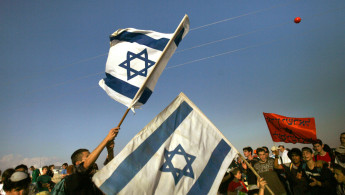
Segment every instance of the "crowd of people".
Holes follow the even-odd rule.
[[[227,172],[225,175],[219,188],[218,194],[246,194],[250,195],[255,194],[269,194],[273,193],[277,195],[332,195],[334,194],[341,195],[345,194],[345,133],[340,134],[340,146],[336,148],[332,149],[326,144],[319,139],[313,142],[311,147],[295,148],[289,149],[284,147],[284,145],[274,146],[271,149],[271,156],[268,147],[264,146],[253,150],[250,146],[243,148],[244,157],[240,155],[231,163]]]
[[[92,176],[99,169],[95,162],[105,147],[107,150],[108,154],[104,164],[107,164],[114,156],[114,140],[118,133],[119,128],[117,127],[110,130],[108,134],[104,139],[91,153],[86,149],[77,149],[71,156],[72,166],[65,163],[62,166],[61,176],[62,180],[56,183],[51,179],[54,177],[54,165],[47,166],[43,166],[41,171],[33,166],[30,167],[31,175],[29,173],[29,168],[25,165],[18,165],[17,167],[8,169],[3,172],[1,176],[0,195],[18,195],[16,194],[25,195],[68,195],[94,195],[103,194],[92,181]]]
[[[338,194],[336,195],[345,194],[345,132],[340,135],[341,145],[334,149],[330,148],[320,140],[313,142],[312,147],[294,148],[290,149],[286,148],[282,145],[271,147],[271,150],[265,146],[253,150],[250,146],[243,148],[243,156],[239,155],[230,165],[220,185],[218,194],[255,194],[262,195],[266,194],[287,195],[304,195],[325,194],[329,195]],[[120,128],[112,128],[104,139],[91,153],[86,149],[78,149],[71,156],[72,166],[66,163],[62,164],[61,181],[55,183],[52,179],[54,176],[54,165],[44,166],[41,171],[33,166],[30,167],[31,175],[27,166],[22,164],[4,171],[1,176],[0,195],[23,194],[25,195],[30,194],[43,195],[47,194],[72,195],[83,194],[88,195],[99,194],[103,194],[92,181],[93,174],[99,169],[95,162],[104,148],[107,148],[108,154],[104,164],[107,164],[110,160],[114,158],[114,140]]]

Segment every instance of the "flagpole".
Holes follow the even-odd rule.
[[[255,174],[259,181],[261,177],[260,176],[255,170],[248,162],[239,152],[237,154],[240,156],[243,161],[247,164],[248,168],[250,168],[253,173]],[[267,183],[266,186],[265,186],[269,192],[273,195],[275,194],[273,192],[269,187]]]
[[[144,88],[144,87],[148,81],[148,80],[152,74],[156,69],[157,66],[155,66],[153,70],[151,72],[147,77],[147,78],[138,91],[134,97],[132,102],[126,111],[118,125],[118,127],[120,127],[127,115],[129,111],[134,105],[138,100],[137,99],[138,97],[142,92]],[[162,57],[166,52],[170,45],[172,44],[183,26],[184,22],[188,19],[188,16],[187,13],[181,21],[179,25],[176,29],[172,37],[167,44],[162,53],[160,57],[157,61],[156,64],[159,64],[160,60],[161,62]]]
[[[117,126],[118,127],[120,127],[122,124],[128,113],[130,109],[131,108],[128,108],[123,116],[121,120]]]

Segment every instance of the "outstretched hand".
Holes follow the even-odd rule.
[[[120,128],[118,127],[114,127],[116,128],[112,128],[109,132],[106,138],[108,142],[110,142],[114,140],[118,133]]]

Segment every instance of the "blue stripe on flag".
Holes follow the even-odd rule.
[[[105,84],[110,88],[118,93],[119,93],[131,99],[133,99],[139,89],[139,88],[128,83],[111,75],[111,74],[106,73],[106,78],[104,78]],[[152,92],[149,88],[145,88],[143,93],[139,100],[140,103],[145,104],[146,102],[149,98],[152,93]]]
[[[123,41],[131,42],[131,43],[135,42],[139,44],[144,45],[157,50],[163,51],[165,47],[169,41],[169,39],[165,38],[161,38],[157,40],[150,37],[144,34],[124,31],[125,32],[123,32],[116,36],[112,36],[110,37],[110,41],[116,40]]]
[[[152,91],[148,88],[146,86],[141,96],[138,101],[139,102],[143,104],[145,104],[151,95],[152,93]]]
[[[135,176],[146,164],[170,136],[189,114],[193,110],[186,102],[182,102],[180,106],[149,136],[145,141],[141,143],[139,147],[126,157],[116,169],[113,173],[99,188],[106,194],[115,194],[121,191]]]
[[[210,158],[205,168],[201,174],[188,193],[190,195],[208,194],[209,190],[210,190],[217,175],[222,164],[224,159],[231,149],[231,147],[222,139],[212,153]]]
[[[176,37],[174,41],[176,45],[177,47],[182,40],[182,37],[185,30],[186,29],[182,28],[178,35]]]

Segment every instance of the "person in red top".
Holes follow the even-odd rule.
[[[315,150],[317,153],[317,154],[314,160],[317,161],[321,160],[327,162],[329,165],[331,162],[331,157],[329,153],[324,150],[324,145],[320,139],[317,139],[313,144],[313,146]]]
[[[229,184],[227,192],[228,195],[234,194],[238,194],[238,192],[242,192],[247,193],[248,191],[248,190],[245,185],[241,178],[242,178],[242,174],[239,168],[234,168],[231,172],[234,176],[234,178]]]

